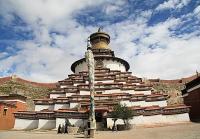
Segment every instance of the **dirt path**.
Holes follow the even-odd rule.
[[[200,139],[200,123],[189,123],[187,124],[183,124],[160,127],[154,127],[148,128],[140,127],[136,127],[131,130],[127,131],[120,131],[116,132],[108,131],[98,131],[95,136],[95,139]],[[57,138],[62,139],[69,139],[84,138],[83,134],[79,135],[67,135],[69,134],[63,135],[65,134],[60,135],[56,134],[56,131],[6,131],[0,131],[0,139],[53,139]]]

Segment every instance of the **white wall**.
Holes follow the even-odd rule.
[[[189,114],[188,113],[184,113],[182,114],[169,115],[165,115],[164,114],[166,123],[176,123],[189,122],[190,121]]]
[[[138,106],[145,107],[155,105],[157,105],[161,107],[167,106],[167,104],[166,100],[162,101],[155,101],[151,102],[141,101],[134,101],[130,102],[129,100],[123,100],[119,102],[124,105],[125,104],[127,106]]]
[[[130,124],[137,125],[148,125],[165,124],[172,124],[181,123],[190,122],[189,116],[188,113],[183,113],[183,114],[167,115],[159,115],[145,116],[141,115],[139,116],[135,116],[130,121],[129,120]],[[107,126],[108,128],[112,128],[114,122],[113,122],[112,118],[107,118]],[[118,119],[116,122],[116,126],[118,124],[124,124],[123,120],[122,119]]]
[[[121,90],[119,89],[112,89],[110,90],[106,90],[102,91],[102,94],[108,94],[117,93],[121,93]]]
[[[83,119],[69,119],[69,122],[73,125],[80,127],[88,126],[87,125],[87,120]]]
[[[74,108],[80,104],[77,102],[70,102],[70,106],[69,104],[70,108]]]
[[[75,73],[78,73],[82,71],[87,71],[88,70],[87,65],[87,63],[85,61],[76,66],[75,71]]]
[[[107,60],[103,60],[104,65],[106,68],[110,68],[112,70],[118,70],[124,72],[126,71],[126,69],[124,65],[117,61]]]
[[[66,96],[65,92],[64,94],[50,94],[50,98],[55,98],[62,97],[66,97]]]
[[[124,65],[117,61],[107,60],[103,60],[104,66],[104,67],[109,68],[112,70],[118,70],[124,72],[126,71],[126,69]],[[78,73],[82,71],[87,71],[87,65],[85,61],[76,66],[75,71],[75,73]]]
[[[124,93],[135,94],[134,91],[135,90],[122,90],[120,91]]]
[[[54,110],[54,105],[37,105],[39,104],[35,105],[35,111],[40,111],[44,109],[53,110]]]
[[[38,120],[34,120],[24,119],[20,119],[16,118],[15,121],[14,128],[12,129],[21,130],[29,130],[36,129],[38,126]]]
[[[144,106],[146,106],[159,105],[161,107],[167,106],[167,101],[165,100],[161,101],[155,101],[149,102],[145,102]]]
[[[120,101],[120,104],[125,105],[129,107],[133,105],[132,104],[129,100],[124,100]]]
[[[56,129],[58,129],[60,123],[61,125],[64,124],[65,124],[65,118],[56,118]]]
[[[145,125],[151,125],[165,123],[165,120],[163,118],[165,117],[162,115],[154,115],[150,116],[143,116],[142,120],[143,118],[143,122],[140,124]]]
[[[75,93],[66,93],[65,97],[66,95],[66,97],[71,96]]]
[[[80,92],[80,95],[90,95],[90,92],[88,91],[82,90],[78,91]]]
[[[151,94],[151,90],[147,91],[134,91],[134,94],[139,94],[150,95]]]
[[[78,126],[78,127],[82,127],[87,126],[87,120],[85,119],[68,119],[72,126],[73,125]],[[57,130],[60,123],[61,125],[65,123],[65,118],[56,118],[56,128]]]
[[[143,107],[147,104],[146,103],[145,101],[132,101],[131,104],[133,106],[139,106]]]
[[[113,122],[112,118],[107,118],[107,128],[113,129],[112,128],[114,121]],[[123,120],[122,119],[118,119],[116,122],[116,126],[118,124],[124,124]]]
[[[61,109],[65,109],[70,107],[69,104],[55,104],[54,109],[55,110]]]
[[[102,83],[113,83],[115,81],[113,80],[104,80],[100,81],[95,81],[95,83],[101,82]],[[105,76],[106,76],[106,75],[105,74]]]
[[[43,119],[39,119],[38,128],[39,129],[50,130],[55,128],[56,126],[56,120],[51,120]]]

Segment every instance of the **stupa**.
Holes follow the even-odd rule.
[[[137,77],[129,71],[129,63],[121,58],[116,57],[114,53],[109,46],[110,40],[110,36],[106,33],[100,30],[99,30],[89,36],[95,61],[95,115],[97,124],[97,128],[111,128],[113,124],[112,116],[111,118],[109,113],[113,110],[113,106],[119,103],[124,104],[134,111],[134,117],[130,122],[131,124],[138,125],[172,124],[185,122],[189,122],[189,107],[184,105],[168,106],[167,101],[168,96],[163,94],[162,92],[155,92],[152,86],[143,82],[142,78]],[[83,127],[87,126],[88,118],[88,114],[90,103],[90,94],[88,80],[88,71],[86,59],[82,58],[71,65],[72,74],[68,75],[66,79],[58,81],[57,88],[50,92],[48,99],[34,99],[35,111],[21,111],[14,113],[15,117],[15,124],[14,129],[21,130],[43,129],[44,130],[57,129],[59,125],[64,123],[67,118],[71,124],[79,127]],[[116,124],[122,124],[123,120],[117,120]]]

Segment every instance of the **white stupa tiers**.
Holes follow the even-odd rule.
[[[135,111],[135,116],[130,122],[135,125],[143,125],[166,124],[173,124],[185,122],[189,122],[189,109],[186,105],[168,106],[167,103],[167,96],[159,92],[153,92],[152,86],[144,83],[141,78],[135,76],[129,71],[129,66],[128,62],[115,56],[113,51],[109,48],[110,37],[107,33],[99,31],[91,35],[90,36],[90,41],[95,60],[95,111],[98,128],[109,128],[113,126],[113,121],[109,114],[112,110],[114,105],[119,103],[127,105],[131,109]],[[89,91],[87,65],[84,57],[72,64],[71,69],[75,74],[68,75],[66,79],[59,81],[56,89],[50,92],[49,99],[38,99],[34,100],[35,106],[35,111],[24,111],[15,113],[15,129],[44,129],[48,130],[57,128],[59,124],[64,124],[65,120],[68,119],[70,123],[76,126],[83,127],[87,125],[90,92]],[[117,120],[117,124],[123,124],[123,120]]]

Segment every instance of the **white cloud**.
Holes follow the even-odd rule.
[[[110,3],[106,4],[102,7],[104,12],[108,15],[112,15],[111,16],[118,14],[118,15],[121,14],[119,15],[127,14],[125,13],[127,12],[122,10],[124,5],[127,4],[127,1],[121,0],[117,0],[119,1],[110,1]]]
[[[5,17],[5,21],[10,22],[13,20],[13,13],[19,16],[28,26],[33,31],[34,39],[32,40],[19,41],[16,46],[19,50],[16,54],[0,60],[0,72],[6,75],[13,65],[15,66],[15,70],[14,74],[16,74],[30,80],[42,82],[54,82],[66,78],[67,74],[71,73],[70,68],[71,64],[76,60],[83,57],[86,49],[86,39],[91,33],[97,30],[97,28],[93,26],[88,26],[86,27],[79,24],[73,17],[76,12],[89,6],[102,4],[105,1],[94,1],[90,0],[76,1],[68,1],[62,0],[58,1],[50,0],[40,0],[32,2],[24,0],[2,0],[0,3],[0,13]],[[174,36],[172,31],[170,30],[180,25],[183,19],[179,18],[171,18],[165,21],[150,27],[147,24],[152,12],[151,10],[141,11],[133,20],[128,18],[124,21],[104,27],[104,30],[108,32],[111,36],[111,48],[115,51],[115,55],[124,59],[130,62],[132,72],[143,77],[154,78],[165,78],[167,79],[184,77],[193,74],[193,72],[200,69],[199,65],[200,61],[198,44],[200,44],[200,39],[195,33],[185,34],[180,37]],[[175,1],[167,4],[163,3],[166,7],[174,7],[179,8],[188,3],[190,1]],[[107,6],[104,12],[111,15],[116,13],[117,8],[124,4],[119,2],[116,7],[112,7]],[[198,8],[196,8],[193,13],[198,14]],[[1,53],[0,57],[5,57],[6,54]],[[150,48],[151,45],[154,49]],[[51,33],[52,31],[57,33]]]
[[[117,34],[115,38],[111,44],[118,55],[119,56],[125,58],[130,63],[131,67],[131,71],[135,74],[143,77],[154,78],[174,79],[189,76],[195,73],[196,70],[200,71],[200,56],[198,52],[200,51],[200,47],[198,45],[200,42],[200,37],[196,36],[194,32],[182,35],[181,37],[175,36],[171,30],[175,28],[181,24],[183,18],[172,18],[160,23],[150,27],[149,28],[146,24],[147,21],[145,19],[141,19],[141,15],[138,20],[138,22],[130,23],[130,21],[125,23],[125,22],[121,23],[116,26],[111,26],[109,30],[115,30],[116,34]],[[136,39],[140,39],[137,43],[133,41],[131,41]],[[153,46],[153,48],[149,46]]]
[[[194,13],[200,20],[200,5],[198,6],[194,9]]]
[[[167,1],[166,1],[163,3],[159,5],[158,6],[156,9],[157,10],[174,9],[180,9],[187,5],[191,0],[169,0]]]

